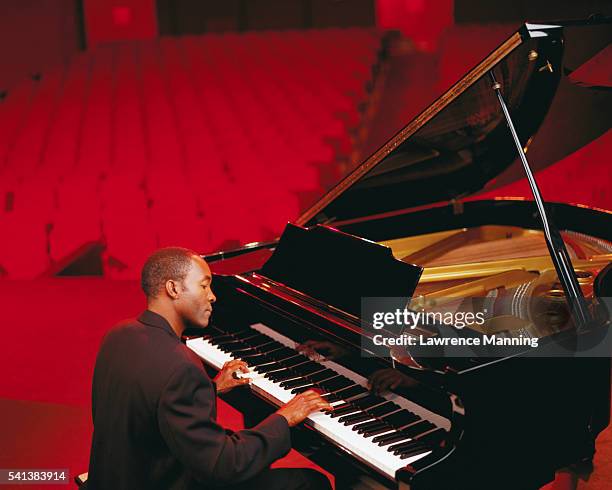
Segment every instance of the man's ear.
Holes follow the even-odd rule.
[[[168,296],[172,299],[178,299],[179,295],[179,286],[177,282],[171,279],[170,279],[166,281],[165,285],[165,289]]]

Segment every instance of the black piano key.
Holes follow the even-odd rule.
[[[270,344],[273,342],[270,338],[266,336],[261,335],[251,338],[245,339],[241,339],[244,343],[252,347],[257,347]]]
[[[328,386],[332,386],[336,381],[340,381],[344,378],[343,377],[337,374],[327,378],[323,381],[321,382],[317,382],[317,385],[324,389],[323,384],[325,382]]]
[[[354,427],[353,428],[354,431],[361,432],[361,431],[371,429],[380,425],[387,425],[384,423],[377,419],[371,422],[364,422],[360,424],[358,424]]]
[[[350,400],[369,391],[367,389],[359,385],[355,385],[336,392],[331,395],[322,397],[324,398],[331,403],[331,402],[339,400]]]
[[[254,354],[245,356],[240,356],[240,360],[241,359],[246,362],[250,366],[256,366],[272,362],[275,362],[272,358],[264,354],[256,353],[258,354]]]
[[[379,440],[374,439],[373,442],[378,442],[379,446],[384,446],[405,438],[413,438],[430,430],[435,426],[427,421],[423,420],[399,431],[393,434],[381,436]]]
[[[320,387],[328,392],[332,392],[340,390],[346,388],[355,384],[353,381],[343,376],[337,376],[337,377],[318,383]]]
[[[286,380],[294,379],[298,377],[305,379],[305,377],[302,372],[301,369],[309,363],[308,361],[303,361],[303,362],[288,368],[288,372],[273,372],[267,377],[271,380],[279,383]]]
[[[368,418],[376,417],[378,407],[376,407],[370,410],[364,411]],[[394,403],[388,402],[379,407],[384,409],[382,410],[388,409],[389,405],[394,405]],[[341,421],[339,422],[343,422],[342,418],[341,418],[337,420]],[[357,409],[362,410],[362,409],[358,407],[354,407]],[[362,419],[365,420],[367,419]]]
[[[348,404],[348,406],[343,406],[340,408],[334,408],[333,412],[331,412],[331,417],[334,418],[338,418],[342,416],[357,412],[358,412],[362,413],[361,409],[358,408],[353,405]]]
[[[334,406],[332,410],[327,411],[326,413],[330,414],[335,412],[335,411],[339,409],[341,410],[345,408],[351,407],[353,406],[349,403],[345,403],[338,404]]]
[[[291,390],[291,393],[294,394],[298,394],[314,388],[314,387],[311,383],[310,385],[306,385],[295,388]]]
[[[323,366],[313,361],[303,364],[295,368],[297,372],[303,376],[309,376],[325,369]]]
[[[425,453],[430,451],[431,449],[428,448],[424,446],[416,446],[416,447],[410,450],[400,453],[400,459],[406,459],[413,456],[417,456],[419,454]]]
[[[272,381],[271,376],[275,375],[276,374],[282,374],[288,372],[286,371],[290,371],[286,368],[281,370],[275,371],[271,371],[264,374],[263,373],[263,377]]]
[[[324,395],[336,395],[342,393],[344,393],[353,388],[358,388],[359,386],[360,385],[353,384],[348,386],[344,386],[340,388],[333,390],[333,391],[326,388],[327,387],[321,387],[318,383],[318,388],[322,391]]]
[[[264,354],[272,352],[277,352],[281,350],[281,349],[285,349],[285,346],[274,341],[265,343],[254,346],[255,351],[259,354]],[[248,341],[243,343],[248,344]]]
[[[231,333],[235,338],[239,339],[243,339],[252,338],[255,336],[265,336],[252,328],[248,328],[246,329],[235,333]]]
[[[314,362],[310,361],[306,361],[294,367],[292,370],[298,375],[305,377],[309,374],[323,369],[323,367]]]
[[[246,346],[248,345],[244,345],[241,347],[233,348],[230,352],[233,356],[237,357],[241,357],[241,356],[256,352],[256,349],[252,347]]]
[[[306,384],[312,384],[312,380],[311,382],[308,378],[298,378],[280,382],[279,384],[282,388],[291,389],[299,387]]]
[[[339,418],[338,417],[338,421],[346,426],[353,425],[374,418],[366,412],[358,412],[358,413],[346,415]]]
[[[381,404],[387,402],[385,398],[374,395],[368,395],[352,402],[355,405],[365,410]]]
[[[274,381],[275,383],[279,383],[282,381],[286,381],[297,378],[301,378],[304,379],[304,377],[300,375],[296,368],[288,367],[286,371],[271,372],[270,374],[266,376],[270,381]]]
[[[397,412],[381,417],[386,423],[394,427],[399,428],[403,427],[421,419],[414,413],[404,409]]]
[[[290,380],[294,380],[297,378],[304,379],[292,369],[288,369],[285,373],[285,371],[272,372],[268,375],[266,375],[267,378],[276,383],[280,383],[282,381]]]
[[[278,362],[271,362],[273,363],[268,363],[258,366],[254,367],[255,371],[261,374],[267,374],[265,373],[276,371],[289,369]]]
[[[280,348],[287,348],[285,345],[277,341],[271,339],[268,345],[274,346]]]
[[[399,441],[408,439],[409,437],[398,430],[391,433],[376,436],[372,440],[372,442],[376,443],[381,447],[389,445]]]
[[[308,389],[314,388],[314,387],[313,383],[307,380],[299,380],[301,382],[298,384],[294,385],[290,387],[282,386],[282,387],[286,389],[290,389],[293,394],[294,390],[302,390],[298,392],[300,392],[305,391]],[[296,382],[299,381],[297,380],[292,380]],[[297,392],[298,391],[295,391],[296,394]],[[303,388],[304,390],[301,389]]]
[[[220,343],[235,342],[236,340],[235,338],[229,335],[220,335],[220,336],[208,338],[207,340],[213,345],[217,346]]]
[[[412,440],[392,446],[387,451],[392,452],[396,455],[401,456],[405,456],[403,459],[407,457],[415,455],[423,452],[430,451],[431,449],[418,441]]]
[[[350,402],[345,402],[340,404],[339,404],[334,407],[334,410],[342,409],[350,407],[354,407],[353,406]]]
[[[303,356],[293,353],[293,355],[282,359],[276,359],[270,364],[261,365],[258,370],[263,373],[272,371],[276,371],[282,369],[287,369],[300,363],[305,362]]]
[[[251,341],[251,339],[255,339],[259,337],[259,333],[252,331],[254,332],[246,333],[243,335],[238,335],[232,334],[232,338],[236,341],[244,342],[246,343]]]
[[[297,356],[287,359],[279,361],[279,364],[281,364],[286,367],[291,367],[295,366],[300,365],[309,361],[310,360],[306,357],[302,355],[297,355]]]
[[[405,433],[412,437],[416,437],[429,431],[434,428],[436,428],[434,424],[426,420],[423,420],[419,422],[409,426],[401,431]]]
[[[247,362],[248,365],[255,370],[258,370],[263,369],[262,373],[276,369],[279,369],[283,366],[279,366],[278,362],[274,360],[260,360],[262,361],[255,363],[257,364],[251,364]]]
[[[253,347],[254,352],[259,353],[266,353],[281,349],[282,347],[274,344],[277,344],[274,342],[267,342],[269,343],[258,344],[258,345]]]
[[[364,411],[364,408],[371,407],[385,401],[385,399],[374,395],[368,395],[353,401],[353,402],[337,407],[332,414],[332,418],[336,418],[346,414],[350,411]],[[356,392],[362,393],[366,393],[369,391],[358,385],[355,386],[348,389],[352,390],[354,388]],[[344,390],[336,393],[337,396],[346,391]]]
[[[393,430],[393,428],[385,424],[381,426],[374,429],[367,430],[365,431],[361,431],[362,436],[366,438],[367,438],[379,435],[380,434],[386,433],[392,430]]]
[[[301,365],[291,369],[291,372],[286,374],[280,374],[276,375],[272,373],[269,378],[276,383],[278,383],[284,388],[296,388],[301,385],[307,382],[311,384],[314,384],[308,377],[303,375],[300,371]],[[283,383],[290,383],[289,387],[283,384]]]
[[[329,403],[332,403],[343,400],[335,394],[328,394],[326,395],[322,395],[322,398]]]
[[[408,441],[402,441],[395,444],[390,445],[387,450],[392,453],[396,455],[400,453],[404,450],[408,450],[416,445],[419,446],[423,446],[419,443],[418,443],[413,439],[412,439]]]
[[[271,352],[267,352],[268,355],[273,359],[278,361],[292,357],[297,355],[296,351],[287,347],[282,347]]]
[[[376,417],[380,417],[384,415],[388,414],[397,410],[401,407],[392,402],[388,402],[377,406],[371,409],[367,410],[370,414]]]
[[[416,438],[420,443],[430,446],[437,446],[447,437],[447,433],[443,428],[439,428]]]
[[[225,338],[220,338],[214,339],[214,342],[216,346],[220,347],[235,343],[242,343],[243,341],[232,336],[231,337]]]
[[[301,376],[305,377],[301,370],[304,366],[308,370],[309,361],[306,361],[298,359],[292,360],[294,359],[290,359],[286,364],[284,361],[278,363],[290,368],[291,372],[297,376]]]
[[[233,352],[238,353],[241,355],[260,354],[261,354],[261,351],[260,351],[258,346],[252,346],[250,345],[246,342],[242,342],[244,346],[245,347],[240,347],[236,348]]]
[[[372,421],[368,422],[364,422],[356,425],[351,429],[358,432],[358,433],[362,433],[369,430],[375,429],[379,427],[384,426],[388,428],[387,430],[390,430],[389,426],[377,419],[377,420]]]
[[[324,369],[326,370],[310,375],[309,378],[310,380],[316,383],[322,381],[329,379],[338,375],[336,372],[330,369]]]
[[[225,352],[230,353],[234,350],[232,349],[238,349],[244,347],[249,347],[240,341],[238,341],[232,340],[234,341],[217,344],[217,347],[221,350]]]
[[[274,358],[275,359],[278,357],[283,355],[287,356],[290,354],[281,354],[285,351],[285,347],[273,346],[275,345],[270,346],[266,345],[257,349],[257,352],[264,355],[270,356],[270,358]]]

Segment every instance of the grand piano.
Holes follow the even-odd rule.
[[[247,407],[262,399],[272,410],[305,389],[318,389],[334,406],[334,412],[311,414],[303,430],[313,446],[331,451],[350,473],[365,475],[382,487],[419,490],[458,489],[531,489],[551,481],[559,469],[591,462],[598,434],[608,425],[610,412],[609,299],[612,286],[612,213],[563,203],[545,203],[545,213],[531,201],[510,199],[469,200],[494,177],[520,164],[518,142],[525,157],[537,143],[539,130],[556,125],[546,115],[564,110],[561,94],[569,91],[567,56],[576,56],[566,39],[584,40],[592,30],[607,34],[596,36],[590,54],[583,44],[580,55],[584,59],[609,44],[610,23],[602,22],[526,24],[285,229],[279,240],[206,256],[215,274],[213,285],[218,298],[210,328],[186,339],[187,345],[215,370],[232,358],[247,360],[253,373]],[[501,337],[537,339],[540,346],[444,353],[437,348],[372,346],[373,324],[364,312],[363,297],[396,299],[410,311],[488,308],[483,323],[458,329],[448,325],[415,325],[406,334],[436,339],[449,329],[463,338]],[[568,281],[578,286],[573,293],[559,273],[555,246],[548,242],[549,227],[553,227],[571,265]],[[602,111],[593,122],[599,135],[610,128],[610,93],[603,91],[595,107]],[[580,300],[588,320],[577,318],[575,301]],[[508,116],[514,126],[516,141],[510,131]],[[508,114],[501,109],[500,96],[506,104]]]

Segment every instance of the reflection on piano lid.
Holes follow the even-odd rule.
[[[471,489],[498,489],[537,488],[552,480],[555,470],[592,457],[595,437],[610,423],[610,358],[533,358],[527,353],[489,358],[452,358],[418,359],[386,355],[364,357],[358,304],[362,295],[412,297],[411,308],[443,308],[453,301],[476,296],[494,305],[484,325],[469,334],[529,335],[547,339],[576,339],[571,321],[560,323],[547,321],[549,311],[563,316],[564,295],[544,239],[542,223],[532,202],[511,200],[461,202],[461,198],[479,190],[500,173],[512,168],[518,154],[491,86],[490,71],[499,83],[523,148],[537,149],[539,127],[551,134],[550,126],[575,105],[564,105],[567,68],[574,69],[611,42],[610,20],[523,26],[451,88],[304,213],[278,242],[210,256],[218,300],[207,335],[189,340],[187,345],[216,369],[231,358],[244,358],[256,374],[251,391],[276,407],[298,392],[316,386],[335,406],[337,413],[311,415],[307,424],[326,443],[363,472],[385,486],[425,490],[444,488]],[[577,273],[577,282],[599,324],[580,334],[580,340],[598,340],[609,324],[603,292],[611,290],[612,213],[561,203],[547,203],[547,213],[558,226]],[[589,91],[590,103],[580,107],[580,124],[591,139],[611,127],[610,94]],[[555,158],[577,146],[578,138],[558,136]],[[507,311],[494,304],[502,297],[511,298]],[[532,153],[549,164],[541,149]],[[368,383],[383,393],[368,392]],[[576,121],[569,113],[563,121]],[[578,50],[569,42],[578,40]]]
[[[493,72],[501,88],[522,145],[529,150],[530,161],[536,170],[559,160],[609,130],[612,122],[612,94],[609,90],[579,86],[571,82],[566,73],[587,62],[612,41],[612,34],[608,19],[594,25],[576,24],[566,28],[559,25],[525,25],[503,43],[487,57],[302,214],[295,223],[304,226],[342,221],[428,204],[458,199],[478,191],[493,179],[506,183],[509,177],[521,178],[525,176],[518,163],[516,150],[491,84],[489,72]],[[539,144],[540,132],[544,135],[543,144]]]

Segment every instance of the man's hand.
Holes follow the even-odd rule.
[[[293,427],[302,422],[307,416],[316,411],[323,410],[332,410],[333,408],[326,400],[322,398],[320,394],[312,390],[309,390],[297,395],[285,405],[279,409],[278,409],[276,413],[285,417],[290,427]]]
[[[247,373],[249,372],[246,362],[239,360],[233,360],[225,363],[222,368],[214,379],[217,389],[217,393],[221,393],[226,392],[238,386],[249,384],[251,380],[247,378],[238,379],[234,377],[234,373],[238,372]]]

